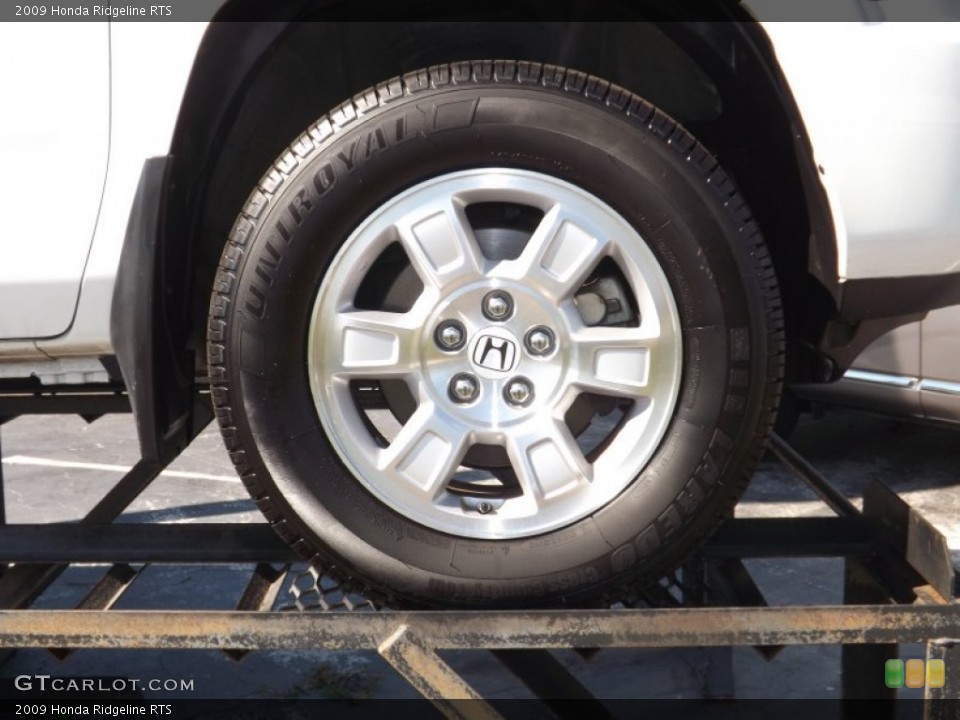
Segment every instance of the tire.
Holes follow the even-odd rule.
[[[291,144],[255,187],[230,233],[212,294],[207,356],[217,419],[234,465],[265,516],[298,552],[379,601],[426,607],[595,606],[625,600],[637,586],[679,565],[730,512],[764,451],[776,411],[783,371],[782,316],[773,266],[749,209],[715,159],[680,125],[639,97],[602,80],[559,67],[505,60],[432,67],[381,83],[326,114]]]

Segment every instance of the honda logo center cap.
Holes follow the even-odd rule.
[[[474,344],[471,357],[474,366],[480,374],[493,377],[497,377],[510,372],[516,367],[518,359],[518,342],[508,331],[498,329],[496,330],[490,329],[479,334]]]

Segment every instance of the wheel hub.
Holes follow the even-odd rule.
[[[548,357],[533,351],[522,338],[550,327],[551,340],[559,335],[568,336],[567,321],[561,311],[518,283],[510,283],[492,291],[489,282],[480,282],[463,288],[447,297],[439,297],[428,324],[436,328],[432,338],[426,334],[422,343],[419,372],[437,403],[437,410],[454,414],[468,424],[477,441],[501,444],[503,427],[515,424],[535,410],[534,399],[543,400],[537,407],[542,410],[563,389],[570,360],[559,350]],[[467,402],[454,400],[451,383],[465,376],[476,378],[478,393]],[[455,323],[464,328],[462,342],[454,353],[440,339],[440,329],[446,329]],[[488,302],[491,297],[508,300],[511,309],[500,322],[491,322],[488,316]],[[508,388],[520,377],[526,385],[526,392],[521,400],[514,399]]]
[[[404,192],[373,213],[345,242],[320,286],[311,323],[309,363],[311,386],[321,424],[344,463],[367,489],[398,512],[433,529],[457,535],[489,539],[531,536],[566,525],[602,508],[633,480],[658,446],[676,402],[680,375],[680,334],[676,308],[665,275],[641,237],[620,215],[586,191],[545,175],[512,169],[484,169],[443,175]],[[508,257],[484,257],[463,210],[473,202],[529,205],[543,216],[521,251]],[[424,289],[405,312],[355,307],[355,292],[382,252],[399,242]],[[637,321],[630,327],[592,326],[578,307],[576,295],[601,262],[614,262],[629,287]],[[392,424],[357,406],[349,388],[359,382],[400,382],[409,392],[412,412],[393,416]],[[567,418],[585,408],[623,407],[622,417],[607,423],[575,422],[575,432]],[[582,435],[599,434],[598,452],[589,454]],[[464,464],[468,458],[484,458],[490,469]],[[602,396],[603,402],[583,402],[584,395]]]

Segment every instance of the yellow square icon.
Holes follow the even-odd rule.
[[[924,661],[920,659],[911,659],[906,661],[905,666],[905,685],[909,688],[922,688],[924,685]]]
[[[927,661],[926,666],[927,677],[926,681],[929,688],[943,688],[945,684],[945,664],[943,659],[932,659]]]

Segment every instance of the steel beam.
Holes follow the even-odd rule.
[[[186,524],[119,523],[108,524],[55,523],[0,525],[0,562],[35,563],[116,563],[290,562],[298,558],[267,524],[190,523]],[[820,557],[868,554],[876,548],[877,536],[875,524],[860,518],[815,518],[796,518],[733,519],[721,526],[700,553],[706,559],[777,557]]]
[[[56,523],[52,524],[20,524],[0,526],[0,563],[131,563],[250,563],[289,562],[297,559],[294,553],[268,524],[204,523],[176,524],[124,523],[91,525],[76,523]]]
[[[476,691],[413,632],[407,624],[400,624],[377,648],[379,654],[419,692],[450,720],[502,720],[502,716],[494,710]]]
[[[860,512],[847,497],[821,475],[812,465],[781,438],[775,434],[771,434],[770,451],[785,465],[790,468],[813,489],[830,508],[838,515],[844,517],[854,517]]]
[[[258,563],[236,607],[240,611],[254,611],[267,612],[272,609],[290,568],[290,564],[285,564],[279,569],[268,563]],[[235,663],[240,661],[250,652],[245,650],[226,650],[225,652]]]
[[[139,571],[126,564],[118,564],[111,567],[91,589],[75,608],[77,609],[105,611],[111,609],[139,575]],[[59,660],[64,660],[73,653],[73,648],[50,648],[51,654]]]
[[[121,389],[113,387],[91,390],[82,386],[72,387],[61,386],[54,388],[39,388],[35,390],[13,391],[0,391],[0,415],[11,417],[26,415],[56,414],[90,416],[98,416],[108,413],[129,413],[131,409],[129,398]]]
[[[929,681],[929,665],[932,660],[944,663],[944,684],[940,687],[930,687],[930,683],[926,683],[925,696],[924,720],[956,720],[958,707],[960,700],[960,639],[944,638],[932,640],[927,643],[927,668]]]
[[[860,701],[867,699],[884,700],[896,700],[896,690],[887,687],[882,670],[887,660],[899,658],[899,643],[908,642],[902,633],[886,639],[860,644],[844,644],[841,650],[842,695],[844,702],[844,717],[853,720],[859,717],[862,709]],[[874,603],[890,602],[889,592],[877,580],[861,561],[855,558],[847,558],[844,567],[844,604],[853,606]],[[895,703],[888,702],[875,709],[872,715],[877,720],[893,720],[896,715]],[[905,609],[890,605],[891,610]]]
[[[225,611],[168,611],[0,610],[0,646],[39,647],[195,649],[375,649],[404,623],[431,649],[566,648],[608,648],[889,643],[927,642],[932,637],[960,637],[960,605],[918,606],[869,605],[744,608],[695,608],[600,610],[484,611],[386,611],[360,614],[347,612],[296,614]]]

